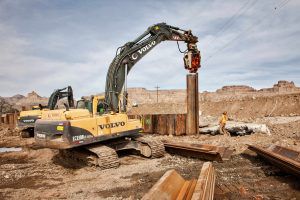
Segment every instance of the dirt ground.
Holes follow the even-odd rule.
[[[77,163],[68,163],[61,159],[57,150],[45,149],[40,149],[35,146],[33,138],[23,139],[19,137],[17,132],[1,127],[0,132],[0,147],[21,147],[23,151],[0,153],[0,199],[140,199],[168,169],[176,169],[185,179],[197,178],[204,161],[196,159],[167,154],[164,158],[154,159],[148,159],[134,155],[130,156],[120,155],[121,166],[116,169],[100,170],[94,167],[83,166]],[[276,144],[300,150],[300,120],[298,116],[292,117],[269,117],[256,119],[256,122],[266,123],[271,131],[271,136],[259,133],[255,133],[251,135],[236,137],[228,137],[219,135],[213,136],[207,135],[172,137],[166,136],[148,135],[146,136],[173,141],[182,141],[192,143],[210,144],[228,147],[234,150],[234,154],[230,160],[222,163],[212,162],[217,172],[215,191],[215,199],[300,199],[300,183],[298,178],[282,172],[274,166],[266,162],[248,149],[246,144],[256,144],[262,146],[267,146],[271,144]]]

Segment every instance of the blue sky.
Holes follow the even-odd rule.
[[[300,2],[296,0],[270,0],[260,1],[256,0],[174,1],[169,0],[163,1],[80,1],[72,0],[68,1],[60,0],[0,0],[0,96],[10,96],[18,93],[25,94],[33,90],[44,96],[49,96],[54,89],[72,85],[76,97],[88,95],[104,91],[106,74],[109,65],[115,55],[116,48],[128,42],[133,40],[145,31],[147,27],[156,23],[163,22],[185,29],[191,29],[199,39],[198,45],[202,56],[202,67],[199,72],[199,87],[201,91],[213,91],[225,85],[249,85],[257,88],[270,87],[279,80],[290,80],[300,86]],[[178,50],[175,42],[163,42],[137,63],[128,76],[128,87],[145,87],[152,90],[158,84],[162,89],[185,88],[185,77],[187,72],[183,69],[182,55]],[[182,42],[181,49],[185,47]]]

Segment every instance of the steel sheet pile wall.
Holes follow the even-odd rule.
[[[15,128],[17,123],[17,121],[18,113],[6,113],[8,114],[3,114],[5,115],[1,116],[1,123],[8,125],[11,128]]]
[[[186,114],[162,114],[160,115],[149,115],[133,116],[129,116],[129,118],[137,118],[142,120],[144,132],[147,133],[154,133],[164,135],[175,135],[177,136],[186,134]]]
[[[215,170],[211,162],[205,162],[202,167],[198,180],[193,179],[191,180],[186,180],[179,174],[173,169],[170,170],[165,173],[152,187],[143,197],[142,200],[214,200],[214,190],[215,186],[216,174]]]

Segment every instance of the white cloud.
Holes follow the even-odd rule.
[[[298,67],[299,63],[300,23],[299,2],[292,0],[281,9],[274,10],[275,5],[280,4],[281,0],[260,2],[250,1],[254,6],[234,20],[232,26],[223,32],[218,31],[247,1],[231,1],[152,1],[140,2],[134,1],[72,2],[32,1],[1,1],[0,9],[0,96],[7,96],[19,93],[23,94],[33,90],[46,96],[56,88],[72,85],[76,96],[88,95],[104,90],[107,69],[115,54],[116,48],[137,37],[149,26],[155,23],[163,22],[186,29],[191,29],[199,38],[199,46],[204,60],[213,55],[210,59],[202,64],[199,77],[201,90],[214,90],[224,85],[235,84],[245,84],[257,87],[265,87],[270,86],[279,79],[294,80],[296,84],[300,85],[300,79]],[[185,88],[185,72],[183,68],[182,56],[178,51],[175,42],[163,42],[140,61],[132,70],[128,77],[129,87],[146,87],[151,89],[158,84],[162,88]],[[217,51],[240,34],[239,38],[220,51]]]

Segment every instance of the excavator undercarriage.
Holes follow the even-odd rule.
[[[129,119],[127,115],[123,113],[105,114],[95,117],[89,117],[90,113],[87,109],[77,109],[68,111],[56,110],[43,114],[42,119],[37,121],[35,127],[35,140],[37,145],[48,148],[59,149],[61,156],[68,160],[80,161],[88,165],[95,166],[99,166],[102,170],[111,167],[117,167],[119,162],[117,153],[126,150],[132,150],[145,157],[150,158],[157,158],[163,156],[165,152],[164,146],[162,142],[145,138],[141,134],[142,129],[139,120]],[[72,120],[68,117],[72,113]],[[57,120],[53,120],[56,116]]]
[[[118,152],[126,150],[133,150],[138,154],[148,158],[157,158],[161,157],[165,154],[165,150],[164,145],[161,141],[154,141],[146,138],[142,137],[120,138],[118,140],[108,141],[104,143],[100,143],[92,145],[85,146],[82,148],[75,148],[60,150],[60,154],[62,155],[64,159],[69,159],[75,161],[79,161],[89,166],[95,166],[101,169],[116,168],[119,166]]]

